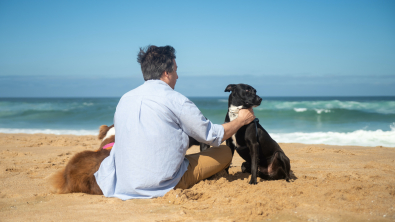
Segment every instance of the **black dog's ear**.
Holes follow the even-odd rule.
[[[233,91],[236,86],[236,84],[230,84],[226,87],[225,92],[228,92]]]

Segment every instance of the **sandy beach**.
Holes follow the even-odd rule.
[[[291,169],[295,178],[289,183],[284,180],[272,181],[259,180],[258,185],[248,185],[250,174],[241,173],[240,167],[243,161],[237,154],[234,156],[229,175],[224,175],[208,180],[202,181],[188,190],[172,190],[162,198],[124,201],[117,199],[79,193],[67,194],[52,194],[47,179],[54,173],[64,167],[73,155],[84,150],[96,150],[100,144],[95,136],[84,136],[37,134],[0,134],[0,221],[395,221],[395,148],[387,147],[372,147],[312,145],[289,143],[280,145],[291,160]],[[198,152],[198,147],[192,147],[187,153]]]

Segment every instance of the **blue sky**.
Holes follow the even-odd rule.
[[[176,48],[179,79],[175,89],[187,96],[226,96],[223,91],[228,83],[246,83],[255,87],[261,96],[362,96],[395,95],[395,1],[193,1],[12,1],[0,0],[0,97],[34,97],[119,96],[144,82],[136,58],[139,47],[150,45],[171,45]]]

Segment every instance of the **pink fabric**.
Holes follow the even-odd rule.
[[[104,146],[103,145],[103,149],[107,149],[108,148],[113,147],[114,143],[115,142],[111,143],[110,143]]]

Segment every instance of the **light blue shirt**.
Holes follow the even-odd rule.
[[[97,182],[105,197],[115,197],[125,200],[133,198],[149,198],[162,196],[176,186],[187,169],[189,162],[185,157],[189,142],[188,135],[201,142],[214,146],[220,146],[224,133],[223,125],[214,124],[205,118],[195,104],[187,98],[174,90],[167,84],[160,80],[148,80],[144,84],[122,96],[117,106],[114,118],[115,130],[115,143],[109,156],[103,160],[98,171],[94,174]]]

